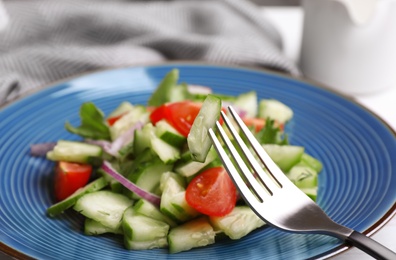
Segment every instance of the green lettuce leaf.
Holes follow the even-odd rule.
[[[81,105],[80,110],[81,126],[77,127],[72,126],[69,122],[66,122],[65,125],[66,130],[74,134],[79,135],[84,138],[88,138],[98,140],[110,140],[110,134],[108,126],[105,124],[104,113],[99,109],[91,102],[86,102]]]
[[[279,127],[274,126],[275,121],[267,117],[265,125],[257,134],[256,132],[256,137],[261,144],[273,144],[286,145],[289,143],[288,140],[287,135],[283,133]]]

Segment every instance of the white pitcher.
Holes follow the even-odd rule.
[[[353,95],[372,94],[391,87],[396,87],[396,0],[303,0],[304,22],[300,63],[301,69],[306,77],[324,84],[345,94]]]

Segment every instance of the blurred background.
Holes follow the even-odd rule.
[[[293,6],[301,4],[301,1],[299,0],[250,0],[253,2],[259,5],[274,6]]]
[[[375,80],[373,86],[379,85],[379,79],[385,78],[378,75],[382,72],[393,71],[394,78],[389,80],[387,89],[381,89],[367,93],[348,92],[344,87],[345,94],[367,107],[378,115],[394,129],[396,129],[396,85],[393,81],[396,77],[396,66],[392,65],[396,58],[396,48],[391,46],[391,40],[396,39],[396,5],[394,0],[377,0],[384,5],[374,9],[383,12],[375,19],[369,19],[367,24],[356,26],[349,20],[338,19],[334,25],[344,22],[343,30],[331,30],[330,28],[313,31],[314,38],[320,39],[319,35],[329,36],[329,32],[342,32],[343,40],[351,40],[352,46],[362,54],[370,54],[369,60],[374,60],[381,51],[389,60],[388,64],[383,58],[379,64],[371,62],[374,68],[370,73],[359,73],[361,77],[368,75]],[[304,25],[304,21],[308,21],[303,5],[304,0],[248,0],[255,5],[253,14],[265,19],[259,21],[259,28],[266,32],[265,36],[269,35],[270,40],[266,50],[270,49],[270,54],[274,54],[280,60],[279,64],[265,63],[265,59],[261,60],[251,59],[255,54],[243,59],[234,58],[235,63],[266,67],[283,71],[294,75],[298,75],[295,69],[301,69],[302,76],[308,77],[301,64],[301,53],[303,42],[311,42],[312,38],[304,38],[304,30],[308,26],[320,25],[320,23],[310,22]],[[7,30],[7,22],[15,18],[19,22],[23,21],[22,17],[6,17],[10,14],[3,7],[13,7],[8,11],[12,11],[22,6],[13,3],[29,3],[29,1],[13,0],[0,0],[0,103],[1,107],[2,84],[11,87],[2,94],[7,95],[14,90],[19,90],[18,79],[7,74],[2,78],[2,72],[7,71],[3,68],[13,69],[17,67],[10,67],[11,61],[16,57],[11,57],[11,51],[14,43],[7,38],[1,33],[8,33],[7,37],[12,35]],[[395,245],[394,240],[396,232],[396,221],[394,218],[389,224],[373,237],[388,246]],[[65,58],[57,53],[51,56],[57,57],[61,60],[78,64],[68,67],[71,73],[78,74],[79,65],[83,69],[97,69],[104,64],[89,63],[85,68],[79,60],[72,60],[77,52]],[[348,65],[348,69],[337,75],[339,79],[346,78],[360,69],[364,69],[365,62],[360,62],[363,58],[356,60],[362,64]],[[339,61],[350,53],[345,42],[336,43],[336,37],[330,41],[335,47],[340,56],[335,56]],[[358,250],[352,249],[334,259],[369,259]],[[150,55],[152,59],[159,58],[168,58],[169,50],[160,49],[160,56]],[[29,27],[18,28],[28,36],[33,36],[28,40],[36,40]],[[394,37],[387,40],[378,34],[383,32]],[[45,54],[41,49],[36,47],[34,55]],[[34,67],[30,66],[26,72],[35,74]],[[25,10],[20,14],[31,16],[30,10]],[[323,59],[320,67],[325,68],[327,60]],[[316,3],[332,2],[330,0],[316,0]],[[3,255],[0,251],[0,259],[11,259]],[[259,44],[268,42],[259,37]],[[54,39],[56,43],[62,42],[62,38]],[[158,47],[151,43],[144,47]],[[327,87],[331,86],[331,82],[323,82]],[[53,82],[56,78],[48,77],[47,80]],[[369,48],[371,43],[374,47],[368,51],[364,48]],[[110,3],[111,1],[102,0],[97,2]],[[90,23],[85,20],[81,20],[85,25]],[[97,58],[89,52],[88,58],[92,57]],[[257,51],[261,51],[262,46],[258,46]],[[236,4],[239,1],[227,1]],[[231,48],[231,54],[237,52]],[[100,49],[100,53],[109,49]],[[381,45],[377,45],[377,42],[382,40]],[[54,77],[70,75],[54,75]],[[329,18],[337,16],[330,14]],[[90,37],[82,40],[92,40]],[[117,16],[110,19],[117,20]],[[114,62],[113,66],[120,66]],[[79,25],[74,28],[78,31]],[[54,67],[60,64],[53,63]],[[2,60],[4,56],[10,57]],[[33,79],[29,77],[26,82]],[[22,66],[22,61],[17,63]],[[95,31],[89,31],[94,35]],[[84,58],[85,52],[81,52]],[[36,75],[42,76],[41,72]],[[110,39],[115,41],[116,37]],[[31,1],[32,3],[41,1]],[[252,47],[257,47],[253,43]],[[374,2],[361,0],[365,2]],[[271,25],[267,26],[265,22]],[[106,29],[104,25],[102,29]]]

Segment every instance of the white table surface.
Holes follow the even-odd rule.
[[[284,54],[298,64],[300,52],[303,26],[303,18],[304,14],[301,7],[262,7],[262,14],[277,27],[283,38],[284,44]],[[391,127],[396,131],[396,85],[394,87],[373,95],[359,96],[352,97],[358,102],[376,114],[386,122]],[[371,237],[383,244],[396,252],[396,217],[393,217],[389,222]],[[340,260],[361,259],[373,259],[354,247],[343,253],[333,257],[332,259]]]

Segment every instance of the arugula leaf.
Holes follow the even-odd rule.
[[[108,126],[105,123],[104,117],[104,113],[99,109],[91,102],[86,102],[81,105],[80,110],[81,125],[78,127],[73,126],[68,122],[65,123],[65,128],[70,132],[81,136],[85,138],[95,139],[96,140],[100,139],[105,140],[110,140],[110,134]]]
[[[257,134],[256,132],[256,137],[261,144],[272,144],[287,145],[289,142],[286,134],[282,133],[280,127],[275,127],[274,124],[275,121],[267,117],[265,125]]]

